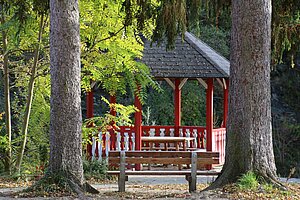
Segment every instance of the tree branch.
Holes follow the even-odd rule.
[[[101,42],[112,38],[122,31],[125,27],[124,25],[123,27],[116,32],[112,33],[109,34],[111,35],[107,37],[99,40],[98,42]]]

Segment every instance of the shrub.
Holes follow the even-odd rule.
[[[250,171],[249,171],[240,178],[239,179],[237,183],[238,187],[243,190],[256,190],[259,185],[259,183],[257,177],[254,172]]]
[[[83,160],[83,166],[85,179],[90,180],[90,179],[103,180],[107,178],[106,176],[106,172],[108,167],[107,162],[104,160],[101,161],[97,160],[85,160],[87,159]]]

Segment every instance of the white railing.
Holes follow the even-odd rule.
[[[115,132],[111,130],[104,133],[99,131],[97,138],[92,138],[92,159],[97,159],[101,160],[107,157],[110,150],[124,150],[128,151],[135,150],[135,136],[134,127],[122,126],[121,125],[120,129]],[[187,148],[192,149],[205,149],[205,127],[189,126],[181,126],[178,130],[178,135],[185,137],[191,137],[195,139],[187,143]],[[176,135],[174,126],[142,126],[142,136],[158,136],[162,137],[167,136],[174,136]],[[157,144],[158,147],[163,147],[162,144]],[[148,147],[146,146],[150,144],[143,144],[143,147]],[[173,146],[171,143],[171,147]]]

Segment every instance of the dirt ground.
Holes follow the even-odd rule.
[[[128,182],[126,182],[126,192],[122,193],[118,192],[117,182],[92,183],[93,185],[100,193],[97,195],[89,195],[80,198],[75,196],[51,197],[34,197],[22,198],[14,193],[23,189],[30,185],[30,183],[9,183],[5,184],[0,180],[0,200],[11,200],[15,199],[32,200],[48,200],[52,199],[59,200],[85,199],[106,200],[111,199],[115,200],[120,199],[156,199],[160,200],[167,199],[212,199],[216,200],[239,199],[274,199],[275,197],[278,199],[300,199],[300,184],[293,184],[293,190],[299,190],[295,195],[288,191],[286,194],[276,190],[271,192],[275,194],[268,194],[267,192],[261,191],[254,193],[250,191],[246,192],[236,192],[232,195],[227,192],[233,189],[227,188],[229,189],[210,192],[199,192],[208,186],[216,177],[198,176],[197,192],[192,194],[188,192],[188,184],[184,177],[176,176],[157,176],[150,177],[130,176]],[[295,182],[300,181],[297,179],[291,179],[290,182]]]

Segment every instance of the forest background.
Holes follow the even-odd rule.
[[[15,175],[24,177],[42,173],[48,161],[49,147],[50,95],[49,52],[49,5],[43,1],[33,0],[28,1],[15,0],[0,2],[1,16],[1,30],[0,105],[0,173],[6,173],[10,165],[11,171],[17,171]],[[164,82],[153,82],[146,66],[140,63],[136,62],[135,58],[141,58],[143,48],[142,41],[139,37],[139,30],[143,29],[142,34],[149,39],[154,39],[159,34],[159,30],[154,30],[155,25],[152,19],[146,15],[139,16],[139,9],[147,9],[150,16],[160,8],[161,3],[154,1],[136,6],[133,1],[111,1],[81,0],[80,5],[82,53],[82,111],[85,119],[86,113],[85,93],[90,89],[90,80],[95,86],[95,116],[105,116],[109,111],[109,107],[101,97],[117,96],[117,102],[127,106],[133,104],[133,94],[136,89],[135,81],[142,83],[143,115],[143,124],[148,125],[171,125],[174,121],[173,115],[174,111],[172,89]],[[300,177],[300,153],[299,149],[300,137],[300,76],[300,19],[299,2],[295,1],[273,0],[273,32],[272,45],[273,59],[271,79],[272,83],[272,101],[273,133],[275,157],[279,176],[288,176],[291,170],[296,168],[294,177]],[[188,31],[193,33],[228,59],[230,51],[230,2],[207,0],[196,6],[194,1],[187,1],[188,10],[198,8],[196,16],[189,16],[189,12],[185,13],[189,22]],[[182,125],[205,125],[205,91],[195,82],[190,81],[183,87],[182,96]],[[215,111],[214,122],[217,127],[221,122],[222,95],[217,86],[214,98]],[[11,124],[8,128],[6,108],[6,90],[10,96]],[[145,19],[143,24],[136,22],[135,17],[139,17]],[[9,91],[5,84],[7,73],[8,75]],[[7,135],[9,127],[11,131],[11,140]],[[132,18],[128,17],[127,12],[132,13]],[[6,155],[10,150],[11,156]]]

